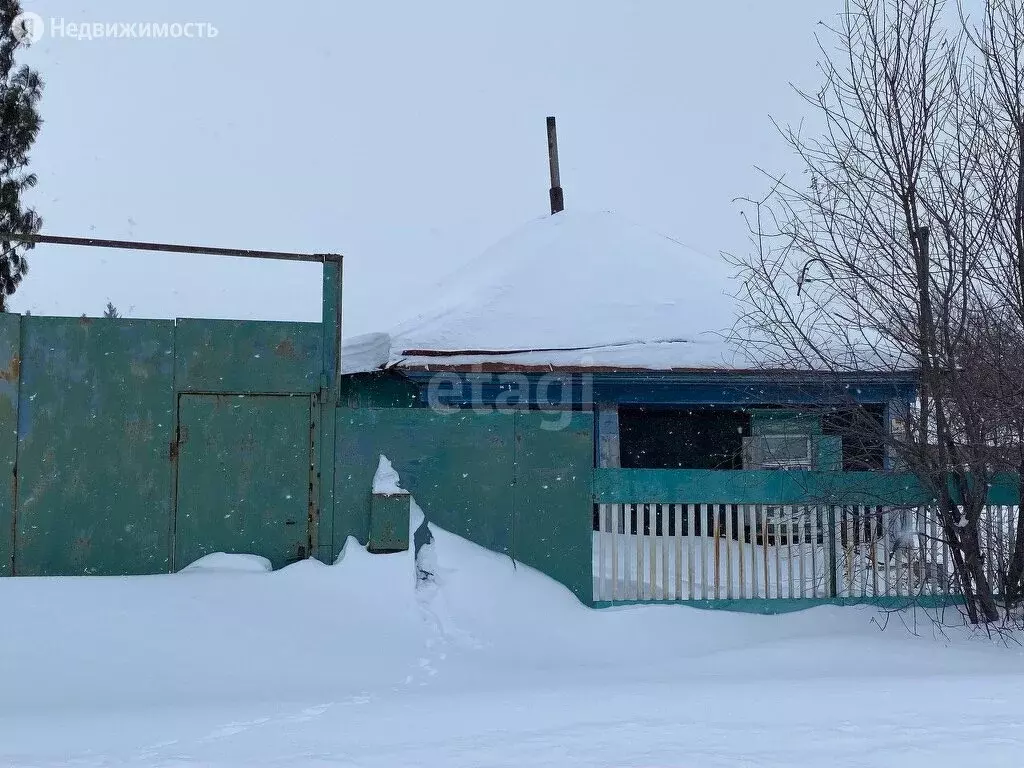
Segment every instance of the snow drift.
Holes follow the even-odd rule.
[[[590,610],[566,589],[530,568],[426,523],[430,541],[415,552],[373,556],[351,538],[334,567],[308,560],[271,573],[255,567],[257,560],[219,556],[185,574],[124,578],[24,578],[0,580],[0,602],[8,630],[0,635],[0,765],[37,766],[419,766],[710,765],[958,765],[967,760],[1006,765],[1019,757],[1022,742],[1024,661],[1019,651],[968,638],[959,630],[938,636],[927,623],[918,638],[898,626],[881,634],[870,609],[821,608],[774,618],[667,606]],[[414,504],[412,527],[425,525]]]

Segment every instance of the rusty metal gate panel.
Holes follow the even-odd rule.
[[[13,572],[17,575],[104,575],[166,572],[169,566],[170,491],[172,475],[169,451],[173,427],[173,397],[174,323],[169,321],[27,317],[22,318],[22,355],[20,378],[17,499]]]
[[[276,568],[309,555],[312,518],[313,399],[306,395],[185,395],[179,395],[178,467],[174,540],[174,565],[176,570],[212,552],[255,554],[267,557]]]

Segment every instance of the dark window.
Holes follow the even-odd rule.
[[[620,463],[623,468],[684,469],[742,469],[742,437],[750,435],[750,415],[742,411],[705,408],[683,409],[675,408],[619,407]]]
[[[827,412],[823,415],[822,426],[824,434],[838,436],[842,438],[842,455],[843,471],[880,471],[884,469],[885,450],[884,443],[885,428],[884,405],[865,405],[857,407],[838,409]]]

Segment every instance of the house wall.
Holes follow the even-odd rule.
[[[380,455],[386,455],[400,475],[402,486],[410,492],[431,522],[490,549],[533,566],[571,588],[582,600],[590,600],[591,572],[591,476],[593,469],[593,413],[573,412],[561,430],[544,430],[544,414],[534,411],[473,411],[436,412],[425,408],[343,408],[337,408],[335,502],[331,531],[326,531],[327,519],[321,521],[321,554],[324,559],[335,558],[349,535],[365,543],[369,531],[372,479]]]

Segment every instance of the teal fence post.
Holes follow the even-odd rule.
[[[342,307],[342,289],[341,256],[324,255],[322,282],[322,371],[321,386],[331,392],[332,404],[336,404],[341,367]]]
[[[316,485],[317,511],[316,518],[310,521],[310,533],[311,555],[329,563],[335,557],[334,540],[335,471],[336,459],[336,411],[340,390],[342,322],[342,258],[335,255],[324,255],[322,278],[322,313],[321,334],[322,365],[320,390],[317,398],[318,412],[316,435],[317,450]]]

